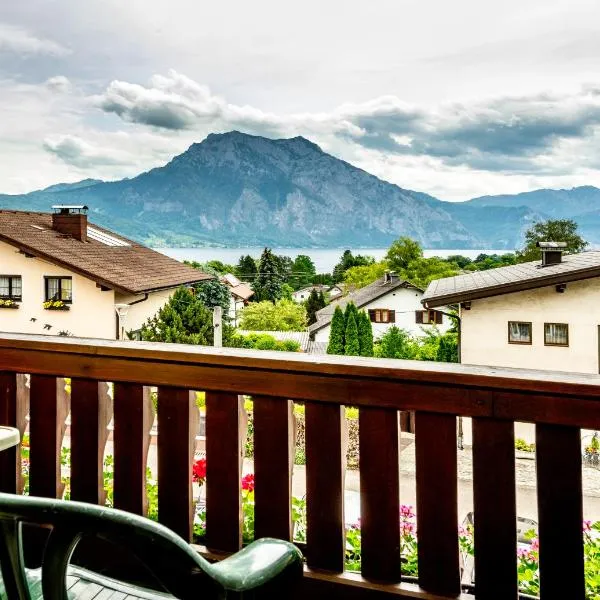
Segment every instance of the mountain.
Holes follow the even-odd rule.
[[[485,198],[465,203],[450,203],[391,184],[328,154],[306,138],[272,139],[232,132],[224,134],[212,134],[166,164],[133,178],[114,182],[87,180],[73,184],[59,184],[42,190],[19,196],[0,195],[0,207],[47,211],[53,204],[84,204],[89,206],[92,220],[150,245],[187,245],[333,247],[384,247],[401,235],[409,236],[429,248],[513,248],[520,243],[524,230],[541,215],[540,208],[502,202],[479,205]]]

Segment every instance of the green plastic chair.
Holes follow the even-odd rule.
[[[67,575],[93,582],[116,592],[115,597],[129,596],[160,600],[174,597],[182,600],[204,598],[209,599],[226,598],[230,592],[237,597],[267,589],[289,589],[302,577],[303,561],[301,552],[291,543],[268,538],[258,540],[226,559],[213,564],[204,559],[181,538],[165,527],[142,517],[119,510],[71,501],[53,500],[0,493],[0,564],[2,576],[0,594],[10,600],[58,600],[77,599],[76,586],[67,592]],[[68,565],[78,541],[87,536],[93,536],[116,544],[131,551],[153,574],[168,594],[122,583],[91,571]],[[21,530],[24,523],[41,525],[51,530],[43,555],[42,566],[38,569],[25,569]]]

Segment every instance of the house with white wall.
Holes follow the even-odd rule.
[[[313,290],[319,293],[321,292],[325,294],[327,291],[327,286],[321,285],[313,285],[294,291],[292,294],[292,298],[295,302],[300,303],[306,302]]]
[[[250,286],[238,279],[235,275],[228,273],[220,278],[220,281],[228,287],[230,292],[230,299],[229,318],[233,326],[237,327],[238,316],[240,312],[248,303],[254,292]]]
[[[445,305],[459,306],[460,328],[460,357],[463,364],[497,367],[506,367],[595,374],[600,373],[600,251],[592,251],[563,256],[564,243],[541,242],[542,256],[541,260],[460,275],[431,282],[422,298],[423,307],[434,310]],[[534,428],[518,424],[517,435],[531,442],[535,441]]]
[[[328,342],[333,314],[337,305],[344,310],[348,303],[353,302],[359,310],[366,311],[372,323],[374,339],[380,338],[389,329],[394,326],[405,330],[413,335],[420,336],[424,335],[428,328],[436,326],[442,331],[447,331],[452,325],[452,319],[445,314],[443,308],[436,310],[424,309],[421,303],[423,290],[398,277],[393,273],[386,273],[383,277],[369,285],[352,292],[341,298],[333,301],[328,305],[316,313],[317,321],[309,327],[310,338],[317,342]]]
[[[212,278],[206,274],[88,221],[86,207],[55,207],[55,214],[23,211],[0,210],[0,332],[64,335],[110,339],[121,338],[125,331],[136,331],[166,303],[180,285],[190,285]]]

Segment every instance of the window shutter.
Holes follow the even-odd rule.
[[[418,324],[423,324],[423,311],[419,310],[418,310],[416,311],[415,312],[415,322]]]
[[[395,323],[395,311],[391,309],[388,312],[388,322],[391,323]]]
[[[370,321],[373,322],[377,321],[376,320],[375,311],[374,309],[369,309],[368,312]]]
[[[443,316],[441,312],[437,311],[435,311],[435,323],[438,324],[443,324]]]

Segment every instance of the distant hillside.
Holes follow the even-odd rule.
[[[511,196],[480,198],[464,203],[443,202],[428,195],[399,188],[324,152],[316,145],[303,137],[275,140],[232,132],[218,135],[212,134],[165,165],[133,178],[115,182],[87,180],[74,184],[58,184],[42,190],[19,196],[0,195],[0,207],[47,211],[52,204],[87,204],[94,221],[151,245],[220,245],[227,246],[266,245],[308,247],[384,247],[401,235],[412,237],[428,248],[513,248],[521,243],[523,231],[534,221],[548,214],[545,202],[522,202]],[[592,190],[600,197],[600,189],[578,188]]]

